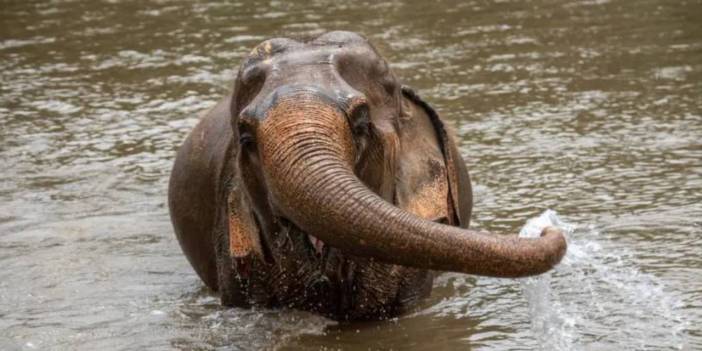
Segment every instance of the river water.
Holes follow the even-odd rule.
[[[449,1],[333,2],[328,0],[251,2],[157,1],[54,1],[0,1],[0,350],[249,349],[401,349],[452,350],[564,349],[569,350],[702,349],[702,3],[698,1],[599,0],[577,1]],[[455,129],[476,188],[473,227],[516,234],[527,219],[550,207],[576,228],[569,234],[570,250],[562,266],[541,280],[542,290],[524,288],[524,282],[451,274],[437,278],[433,294],[414,312],[391,321],[340,325],[302,312],[224,309],[196,277],[174,239],[165,203],[167,182],[175,151],[202,112],[228,92],[240,60],[259,41],[273,36],[309,37],[334,29],[353,30],[367,35],[391,63],[396,75],[423,95]]]

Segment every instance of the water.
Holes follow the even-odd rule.
[[[1,1],[0,19],[0,349],[251,349],[390,348],[503,350],[569,347],[573,349],[702,349],[702,261],[701,248],[702,180],[702,33],[700,1],[669,2],[642,0],[580,1],[416,1],[350,4],[327,1],[216,2],[164,1],[154,2],[60,1]],[[202,111],[226,94],[240,60],[261,39],[276,36],[310,37],[335,28],[365,32],[378,47],[402,81],[418,90],[454,128],[474,180],[476,202],[472,227],[515,234],[528,219],[551,207],[576,227],[570,238],[569,256],[549,278],[548,308],[534,310],[520,282],[446,273],[437,279],[432,296],[414,311],[393,321],[341,325],[302,312],[223,309],[198,280],[175,243],[165,204],[167,180],[175,151]],[[555,328],[545,335],[531,325],[541,317]]]
[[[573,337],[573,329],[576,325],[575,320],[580,314],[589,312],[589,302],[600,297],[594,294],[589,295],[586,300],[574,305],[575,311],[567,310],[561,307],[564,299],[570,299],[573,295],[566,293],[561,296],[552,296],[551,283],[555,270],[539,276],[520,279],[524,295],[528,302],[532,330],[541,349],[572,350],[576,346]],[[572,237],[575,227],[571,224],[562,221],[554,210],[548,209],[537,217],[528,220],[518,233],[519,237],[530,238],[539,238],[544,228],[551,226],[560,228],[569,243],[569,250],[563,258],[561,263],[557,268],[559,272],[563,270],[563,266],[571,266],[582,267],[585,256],[581,254],[583,248],[579,245],[574,246]],[[570,272],[558,278],[559,283],[564,279],[571,279],[572,283],[577,284],[579,280],[590,281],[592,277],[582,274],[576,274]]]
[[[636,267],[630,267],[630,251],[605,252],[598,231],[591,227],[580,227],[564,221],[552,210],[547,210],[538,217],[529,220],[519,233],[520,237],[537,237],[544,226],[556,226],[563,230],[569,242],[569,250],[561,263],[555,270],[541,276],[522,279],[521,283],[524,295],[528,301],[532,330],[542,349],[553,350],[573,350],[589,348],[602,348],[625,340],[635,349],[658,349],[665,348],[682,349],[687,345],[684,331],[689,322],[682,309],[681,302],[667,292],[663,283],[653,275],[640,272]],[[591,336],[582,332],[586,330],[600,330],[609,332]],[[621,312],[637,316],[623,323]]]

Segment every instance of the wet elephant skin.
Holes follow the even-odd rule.
[[[304,43],[288,39],[270,39],[256,46],[240,66],[233,92],[203,116],[178,152],[169,187],[169,206],[176,235],[192,266],[207,285],[220,293],[223,305],[283,307],[313,311],[337,320],[380,319],[399,315],[430,293],[435,270],[503,277],[515,277],[543,273],[559,262],[567,247],[559,230],[547,229],[539,239],[520,239],[467,230],[472,208],[472,189],[467,171],[450,133],[432,107],[409,88],[403,87],[371,44],[362,36],[347,32],[331,32]]]

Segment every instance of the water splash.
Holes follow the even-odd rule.
[[[519,233],[519,237],[538,237],[545,226],[555,226],[562,229],[568,241],[568,251],[561,264],[549,273],[520,280],[522,290],[528,302],[533,333],[542,350],[573,350],[605,347],[625,343],[641,349],[683,349],[687,346],[685,331],[687,324],[681,312],[682,304],[666,291],[664,284],[654,276],[640,271],[632,265],[631,252],[625,248],[605,248],[611,244],[601,238],[594,226],[578,226],[560,219],[555,211],[547,210],[538,217],[529,220]]]

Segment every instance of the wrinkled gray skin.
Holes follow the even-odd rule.
[[[316,312],[335,319],[346,320],[390,318],[404,312],[430,293],[434,270],[504,277],[516,277],[543,273],[559,262],[567,247],[561,231],[548,227],[539,239],[522,239],[467,230],[472,206],[471,184],[466,169],[453,141],[433,109],[408,88],[402,88],[384,60],[362,36],[347,32],[330,32],[306,43],[285,39],[271,39],[257,46],[240,67],[233,93],[208,112],[197,125],[178,152],[169,187],[169,205],[175,233],[187,258],[208,287],[220,293],[223,305],[244,306],[288,307]]]

